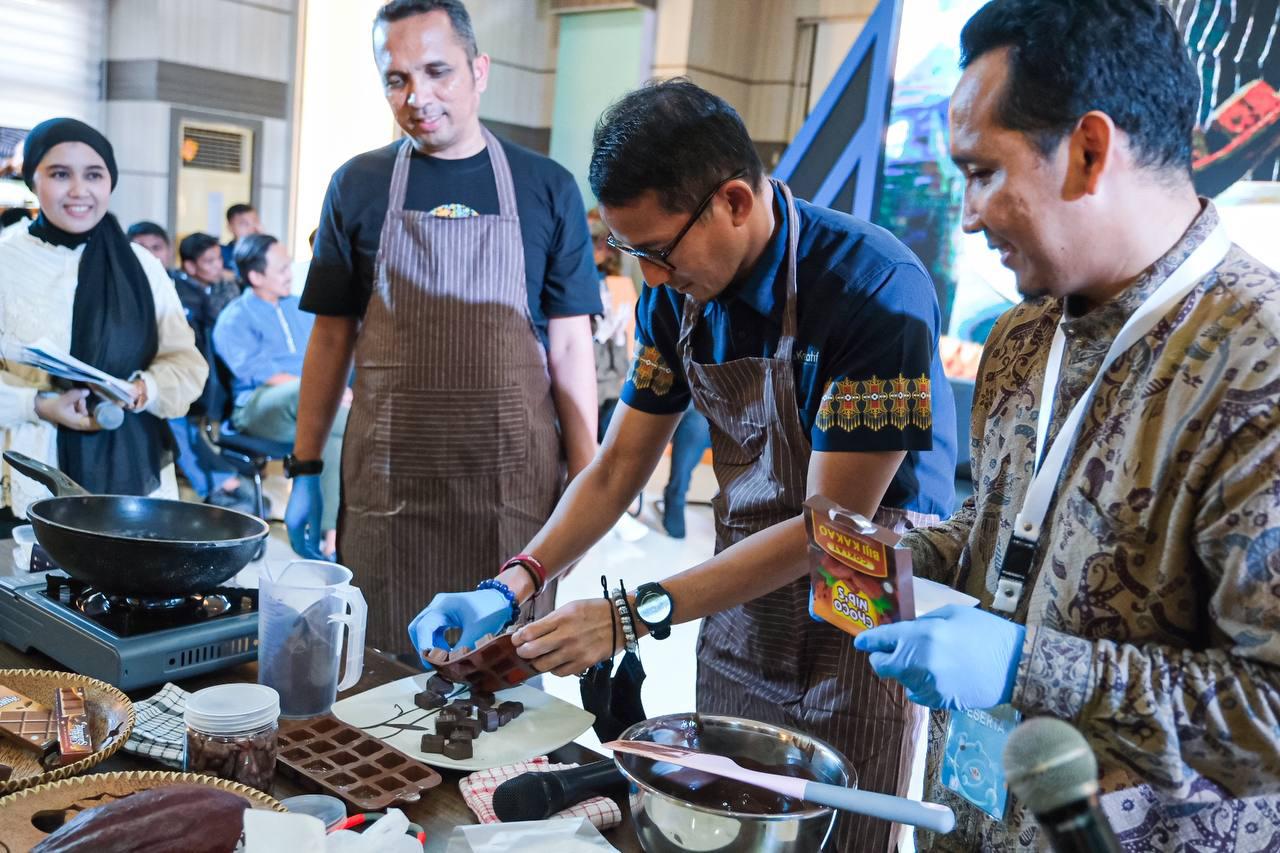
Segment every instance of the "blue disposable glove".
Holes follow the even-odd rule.
[[[825,623],[824,619],[816,614],[814,610],[814,593],[812,584],[810,584],[808,602],[809,610],[809,614],[812,620],[821,623]]]
[[[483,589],[469,592],[437,594],[426,608],[417,615],[408,628],[411,640],[426,665],[426,653],[433,648],[450,649],[444,636],[449,628],[461,628],[461,636],[456,645],[474,648],[477,640],[487,634],[498,634],[515,616],[512,606],[504,594],[494,589]]]
[[[291,546],[299,556],[309,559],[325,559],[320,550],[323,503],[319,475],[304,475],[293,478],[292,492],[284,515]]]
[[[1011,699],[1025,636],[1025,627],[975,607],[948,605],[914,620],[887,625],[866,631],[855,638],[854,648],[870,653],[870,663],[878,676],[897,680],[904,686],[911,701],[929,708],[951,710],[985,709],[1008,703]]]

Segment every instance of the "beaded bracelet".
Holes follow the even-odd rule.
[[[629,605],[621,589],[615,588],[611,593],[613,604],[618,613],[624,636],[624,646],[626,651],[633,653],[637,651],[638,647],[637,640],[632,621]]]
[[[509,620],[503,627],[505,627],[518,621],[520,613],[520,608],[515,595],[511,589],[505,584],[494,579],[488,579],[481,582],[477,585],[476,590],[493,589],[503,594],[508,601],[511,609],[511,616]]]

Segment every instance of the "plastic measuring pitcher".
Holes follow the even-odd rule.
[[[367,605],[359,589],[351,585],[352,571],[342,566],[320,560],[296,560],[277,573],[266,567],[261,574],[259,594],[259,681],[279,692],[281,717],[313,717],[329,712],[338,692],[354,685],[362,677]],[[338,674],[345,625],[346,652],[341,683]]]

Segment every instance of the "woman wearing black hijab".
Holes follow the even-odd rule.
[[[171,282],[158,260],[129,241],[107,208],[119,176],[110,143],[92,127],[74,119],[48,120],[32,130],[25,140],[23,177],[41,204],[37,220],[7,229],[0,238],[0,344],[7,348],[44,341],[112,375],[131,381],[137,397],[119,429],[101,431],[90,415],[85,388],[55,392],[46,373],[11,363],[0,364],[0,444],[57,466],[93,493],[178,496],[172,465],[172,435],[164,419],[183,415],[203,388],[207,372]],[[47,494],[41,486],[3,466],[0,482],[0,513],[23,518],[29,503]]]

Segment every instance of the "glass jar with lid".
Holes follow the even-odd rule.
[[[279,694],[273,689],[262,684],[221,684],[192,693],[188,698],[184,715],[186,730],[184,769],[189,772],[212,775],[269,793],[274,780],[278,746]]]

